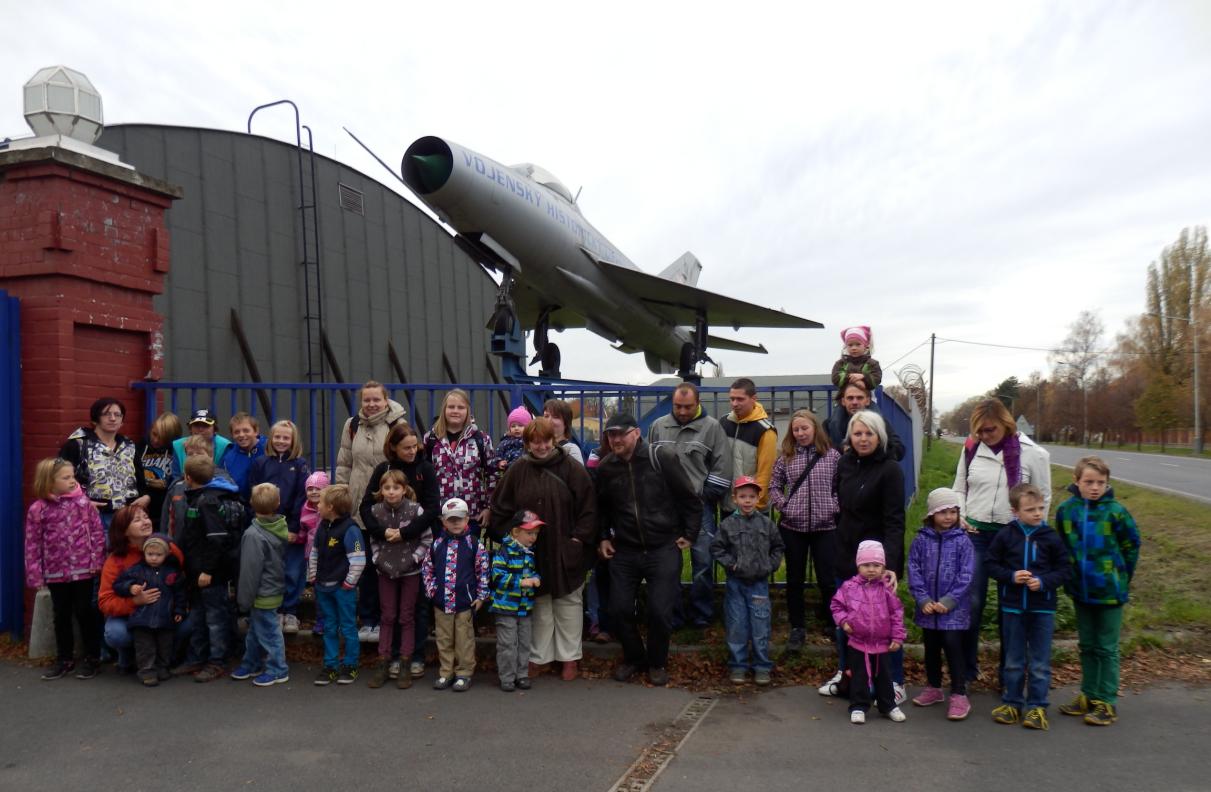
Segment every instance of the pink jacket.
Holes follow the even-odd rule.
[[[32,589],[53,583],[64,583],[87,579],[98,575],[103,565],[105,553],[105,530],[97,509],[77,484],[76,490],[62,496],[51,496],[34,502],[28,509],[25,527],[25,551],[26,585]]]
[[[317,510],[310,502],[305,501],[301,509],[299,520],[299,537],[304,545],[304,558],[310,559],[316,528],[321,520]]]
[[[853,630],[848,637],[848,642],[851,647],[868,654],[879,654],[888,652],[890,644],[893,640],[902,644],[906,637],[903,613],[903,606],[894,590],[889,589],[882,579],[867,581],[857,574],[843,583],[831,601],[831,612],[838,627],[848,622]]]

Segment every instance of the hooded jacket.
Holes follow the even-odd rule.
[[[521,580],[528,578],[539,577],[535,564],[534,554],[530,548],[524,547],[510,535],[504,538],[493,557],[490,574],[491,596],[491,611],[503,615],[519,617],[527,617],[533,606],[536,589],[520,586]]]
[[[882,579],[866,580],[858,574],[844,582],[833,597],[830,606],[835,623],[840,628],[846,622],[853,628],[847,639],[850,647],[867,654],[881,654],[889,651],[889,645],[893,640],[902,644],[906,637],[906,632],[903,617],[903,606],[896,593],[888,587]]]
[[[610,539],[615,546],[644,551],[663,548],[682,537],[693,544],[701,527],[703,505],[697,491],[682,466],[679,455],[670,447],[653,448],[640,438],[629,461],[611,453],[601,460],[596,469],[598,520],[602,536]]]
[[[103,504],[102,511],[109,513],[135,499],[139,496],[139,485],[143,475],[142,466],[135,442],[120,434],[114,437],[115,446],[112,451],[102,442],[93,429],[80,428],[71,433],[59,452],[59,456],[73,465],[78,483],[92,501]]]
[[[113,588],[118,579],[126,569],[142,561],[142,548],[129,543],[126,551],[122,556],[112,552],[106,559],[102,569],[98,597],[98,608],[102,615],[108,618],[128,618],[134,611],[136,607],[131,599],[118,595]],[[179,569],[184,569],[184,556],[179,546],[170,538],[168,538],[170,552]]]
[[[26,585],[30,588],[38,588],[45,585],[85,580],[95,576],[101,571],[105,553],[105,531],[99,513],[78,483],[73,490],[61,496],[50,495],[31,504],[27,512],[25,524],[25,559]]]
[[[405,499],[400,505],[393,506],[385,501],[376,503],[370,511],[378,534],[371,531],[372,558],[379,575],[389,578],[397,578],[419,574],[421,564],[428,554],[433,541],[433,535],[429,529],[424,529],[419,536],[410,530],[412,523],[424,520],[423,508],[417,502]],[[385,532],[389,528],[399,530],[402,535],[399,543],[386,542]]]
[[[233,442],[228,445],[220,462],[220,466],[227,470],[239,489],[241,500],[247,503],[250,498],[250,492],[251,486],[250,475],[255,462],[264,456],[266,452],[267,438],[258,434],[254,446],[246,451]]]
[[[440,530],[441,504],[437,482],[437,475],[429,461],[425,458],[423,449],[418,449],[417,455],[411,463],[396,459],[381,462],[372,473],[359,506],[359,512],[363,525],[372,539],[383,539],[384,526],[378,523],[373,514],[373,508],[377,502],[373,494],[379,489],[383,475],[389,470],[398,470],[404,474],[417,497],[417,501],[423,509],[423,513],[406,526],[402,535],[404,539],[416,539],[427,531],[433,536]]]
[[[1008,497],[1009,486],[1002,453],[995,453],[984,443],[980,441],[969,466],[965,454],[960,454],[953,488],[959,495],[961,512],[964,517],[982,522],[1003,525],[1014,520]],[[1045,509],[1050,510],[1052,489],[1049,453],[1023,434],[1018,433],[1017,438],[1020,444],[1020,483],[1033,483],[1043,492]]]
[[[1011,613],[1055,613],[1057,606],[1057,590],[1071,577],[1072,569],[1066,547],[1056,531],[1045,523],[1033,527],[1025,526],[1016,519],[998,531],[989,548],[984,563],[990,576],[998,582],[998,595],[1002,610]],[[1026,584],[1013,583],[1013,574],[1019,570],[1027,570],[1040,580],[1041,586],[1038,591],[1030,591]]]
[[[756,510],[747,515],[737,510],[723,520],[710,545],[711,556],[723,566],[728,574],[746,582],[754,582],[768,578],[779,566],[783,557],[784,546],[781,534],[770,518]]]
[[[940,531],[929,525],[923,525],[910,546],[908,562],[908,589],[916,604],[915,622],[923,629],[954,631],[966,630],[970,627],[971,587],[975,564],[974,548],[965,531],[957,525],[946,531]],[[939,602],[949,609],[945,614],[925,614],[922,609],[929,602]]]
[[[526,509],[533,511],[546,523],[533,546],[534,559],[542,585],[535,594],[561,598],[579,589],[585,581],[597,535],[597,507],[595,491],[588,471],[557,446],[546,458],[538,459],[528,453],[510,466],[496,488],[492,501],[491,534],[499,541],[505,537],[504,528],[517,510]]]
[[[859,543],[868,539],[880,542],[884,547],[887,568],[902,578],[903,574],[905,521],[904,507],[905,495],[903,473],[899,463],[890,458],[882,448],[877,448],[870,456],[860,457],[851,449],[845,452],[838,463],[835,489],[840,510],[837,525],[838,555],[838,575],[843,576],[857,572],[854,561]]]
[[[112,587],[113,593],[122,598],[132,598],[131,586],[138,584],[146,589],[160,589],[160,597],[154,602],[134,607],[128,621],[128,626],[155,629],[166,629],[174,627],[178,617],[183,620],[188,611],[187,599],[185,591],[185,576],[175,555],[170,552],[160,567],[153,567],[144,560],[139,561],[124,570]],[[167,541],[167,537],[160,536]]]
[[[184,446],[187,437],[182,437],[172,441],[173,457],[173,468],[172,472],[173,478],[178,479],[182,476],[186,457]],[[227,449],[233,443],[227,438],[217,433],[213,437],[214,452],[213,459],[216,466],[222,467],[222,461]]]
[[[719,422],[724,433],[731,441],[731,476],[749,475],[754,477],[761,486],[761,493],[757,506],[760,511],[767,509],[769,501],[769,487],[777,452],[777,433],[763,406],[756,402],[749,414],[743,418],[739,418],[731,411]],[[736,508],[730,497],[730,480],[722,505],[725,513]]]
[[[443,529],[433,544],[430,553],[423,561],[421,571],[426,594],[436,607],[449,615],[470,610],[475,600],[484,601],[489,597],[488,579],[489,563],[486,551],[477,538],[467,531],[455,537]]]
[[[470,518],[475,521],[483,509],[488,508],[497,477],[496,470],[491,464],[494,453],[492,440],[470,419],[453,443],[445,436],[438,438],[432,428],[425,434],[422,444],[426,455],[432,465],[437,476],[439,497],[441,501],[453,497],[459,497],[468,504]]]
[[[718,421],[705,413],[699,404],[697,414],[685,424],[679,424],[672,414],[660,417],[651,424],[647,437],[648,444],[657,448],[665,444],[673,448],[680,458],[687,475],[696,487],[705,503],[713,505],[722,500],[731,490],[733,463],[731,442]]]
[[[359,411],[355,429],[353,418],[347,420],[341,430],[335,475],[332,483],[348,484],[353,504],[360,504],[372,472],[377,465],[386,460],[382,449],[392,426],[406,419],[407,410],[396,401],[388,399],[386,409],[370,417]],[[354,519],[360,524],[360,515],[355,514]]]
[[[1065,588],[1076,602],[1094,605],[1120,605],[1127,602],[1129,585],[1139,559],[1141,540],[1135,521],[1130,514],[1115,498],[1112,488],[1108,488],[1101,498],[1093,502],[1082,498],[1074,483],[1067,488],[1073,496],[1058,507],[1055,516],[1055,527],[1071,556],[1074,573]]]
[[[204,486],[185,490],[185,514],[182,532],[178,538],[185,556],[188,579],[191,585],[196,584],[199,573],[211,575],[212,584],[228,582],[234,570],[234,560],[239,540],[238,535],[233,536],[230,525],[224,519],[223,512],[231,508],[232,503],[239,504],[238,489],[233,481],[217,476]]]
[[[283,454],[269,453],[255,459],[248,480],[248,493],[255,486],[262,483],[271,483],[278,487],[280,498],[278,513],[285,517],[289,533],[299,534],[300,530],[299,520],[303,505],[306,501],[306,481],[311,472],[307,461],[301,457],[291,459]],[[304,544],[304,537],[300,537],[296,544]]]
[[[271,519],[265,520],[258,516],[244,532],[240,547],[237,604],[241,611],[250,611],[254,608],[272,610],[282,605],[285,589],[284,558],[288,541],[287,519],[280,515],[274,515]]]

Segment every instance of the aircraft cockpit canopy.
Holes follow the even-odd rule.
[[[570,190],[552,174],[543,168],[532,163],[523,163],[512,166],[513,169],[525,175],[559,195],[571,204],[575,204],[574,198]]]

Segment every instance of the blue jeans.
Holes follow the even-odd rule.
[[[300,544],[291,544],[287,546],[284,558],[285,592],[281,612],[288,614],[297,614],[298,604],[305,586],[307,561],[304,552],[304,546]]]
[[[121,668],[135,669],[135,659],[133,649],[133,638],[128,625],[128,617],[110,617],[105,620],[103,635],[105,643],[117,652],[117,662]],[[192,624],[187,618],[175,626],[174,643],[174,657],[177,653],[176,649],[189,640]]]
[[[217,665],[224,664],[229,646],[231,633],[233,609],[228,593],[228,584],[224,581],[214,583],[206,588],[194,590],[191,605],[197,615],[194,620],[190,646],[192,659]]]
[[[728,663],[731,670],[745,671],[749,669],[769,671],[773,666],[769,656],[769,643],[771,628],[771,612],[768,583],[765,579],[749,582],[729,575],[726,582],[724,602],[726,637],[729,653]],[[752,646],[752,659],[750,664],[749,651],[750,639]]]
[[[718,530],[716,519],[716,505],[704,503],[700,530],[697,538],[690,551],[692,577],[689,591],[688,620],[692,623],[711,622],[714,617],[713,588],[714,584],[713,567],[714,563],[710,550],[710,545]]]
[[[254,607],[250,614],[249,628],[245,641],[245,652],[241,665],[246,669],[254,671],[262,670],[276,677],[284,676],[288,673],[284,652],[284,640],[276,610],[264,609]]]
[[[971,588],[972,595],[971,612],[971,626],[965,633],[963,639],[963,653],[969,681],[975,681],[979,672],[979,652],[980,630],[988,594],[989,576],[985,566],[985,558],[997,531],[980,531],[968,534],[974,549],[974,567]],[[1004,668],[1005,664],[1004,637],[1002,633],[1000,656],[998,666],[998,680],[1004,685]],[[1002,616],[998,611],[998,625]]]
[[[1047,707],[1051,674],[1050,667],[1050,654],[1054,620],[1054,613],[1020,613],[1002,612],[1002,631],[1004,638],[1005,658],[1003,703],[1019,708]]]
[[[316,586],[316,601],[325,622],[325,630],[323,638],[324,650],[324,668],[335,669],[340,665],[357,666],[360,654],[357,621],[357,589],[348,590],[341,587],[332,588]],[[344,641],[344,662],[341,664],[340,640],[343,635]]]

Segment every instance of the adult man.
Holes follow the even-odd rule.
[[[825,426],[832,444],[839,452],[843,450],[850,418],[862,409],[881,412],[871,399],[870,393],[861,382],[849,382],[838,391],[836,399],[839,405],[826,420]],[[887,454],[896,461],[902,460],[905,454],[905,446],[888,422],[887,427],[888,441]]]
[[[729,400],[733,410],[719,422],[726,436],[731,439],[732,473],[733,477],[752,476],[762,488],[757,508],[764,513],[769,507],[769,486],[777,453],[777,442],[776,431],[764,408],[756,399],[756,386],[750,378],[740,378],[731,384],[729,391]],[[725,514],[734,509],[729,492],[724,503]]]
[[[652,448],[670,447],[675,451],[702,501],[703,513],[701,529],[691,551],[692,580],[689,596],[690,619],[696,627],[705,627],[714,619],[711,544],[717,530],[716,513],[719,504],[730,488],[732,464],[730,443],[718,421],[702,411],[698,389],[693,383],[683,382],[674,389],[671,414],[655,420],[649,429],[647,440]]]
[[[702,503],[675,450],[670,445],[655,449],[642,440],[637,423],[632,415],[620,412],[609,419],[604,431],[610,452],[597,466],[598,518],[604,536],[598,548],[602,557],[610,560],[610,609],[617,636],[623,648],[623,661],[614,671],[614,679],[624,682],[646,666],[650,683],[661,687],[668,683],[667,661],[673,609],[678,596],[683,549],[690,547],[696,539],[701,522]],[[636,624],[635,602],[640,581],[646,581],[648,626],[646,651]]]

